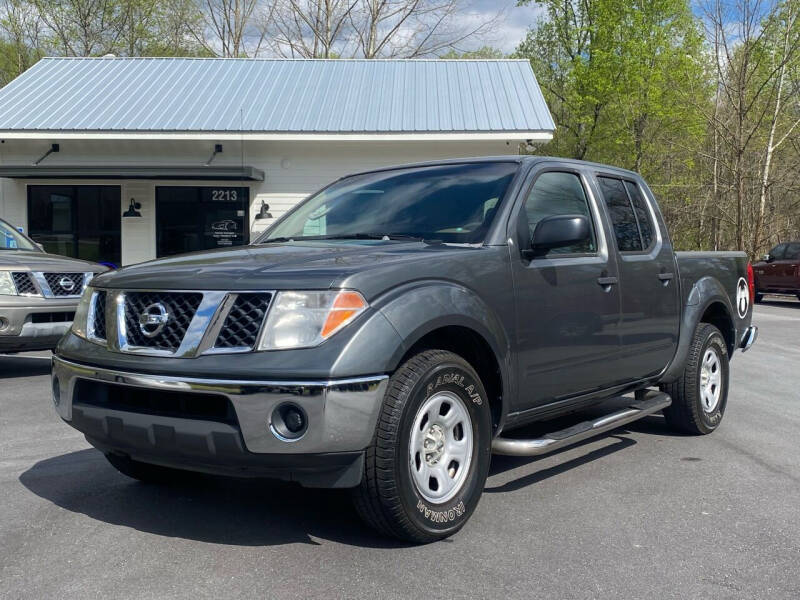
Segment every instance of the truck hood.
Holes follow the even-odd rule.
[[[0,250],[0,269],[5,270],[58,272],[93,272],[98,273],[106,270],[106,268],[98,264],[85,261],[37,251],[19,250]]]
[[[405,270],[409,263],[440,258],[442,253],[469,251],[469,248],[438,245],[427,245],[421,242],[370,241],[359,242],[296,242],[288,244],[275,244],[196,252],[139,264],[108,273],[96,279],[94,285],[120,289],[225,290],[324,289],[340,284],[355,273],[399,265]]]

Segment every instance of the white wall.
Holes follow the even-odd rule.
[[[265,171],[264,182],[243,182],[250,189],[252,237],[257,235],[303,198],[340,176],[377,167],[445,158],[518,153],[516,142],[493,141],[473,142],[442,142],[426,141],[404,142],[250,142],[244,144],[244,164]],[[52,140],[7,140],[0,148],[0,163],[4,165],[29,165],[54,142],[60,143],[61,151],[45,159],[41,166],[74,165],[202,166],[207,161],[213,149],[214,142],[80,141]],[[197,181],[0,179],[0,217],[27,229],[27,184],[78,184],[121,185],[121,211],[127,209],[131,197],[141,204],[142,219],[122,219],[122,264],[130,264],[155,258],[155,187],[167,185],[239,186],[235,181]],[[242,164],[242,146],[237,142],[224,142],[224,151],[213,160],[215,165],[237,166]],[[273,219],[255,220],[263,200],[268,202]]]

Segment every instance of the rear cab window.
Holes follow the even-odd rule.
[[[613,228],[618,250],[622,253],[646,252],[653,246],[655,239],[655,229],[647,203],[638,185],[632,181],[608,176],[598,176],[598,181],[608,212]]]

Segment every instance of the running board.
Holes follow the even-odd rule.
[[[670,406],[672,402],[670,396],[662,392],[650,391],[645,394],[643,399],[635,401],[629,407],[592,421],[586,421],[562,430],[547,434],[541,438],[535,439],[514,439],[498,437],[493,440],[492,445],[493,454],[513,456],[534,456],[546,454],[577,443],[588,438],[596,436],[660,411]]]

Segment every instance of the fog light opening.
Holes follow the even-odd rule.
[[[0,317],[0,331],[7,329],[9,325],[9,320],[4,317]]]
[[[296,404],[290,403],[285,403],[276,407],[273,411],[270,420],[269,429],[276,437],[282,441],[290,442],[299,440],[305,433],[308,428],[308,419],[304,410]]]

